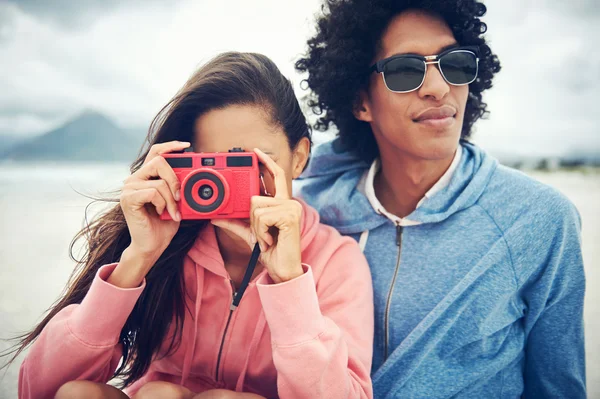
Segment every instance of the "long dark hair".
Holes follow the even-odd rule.
[[[211,110],[233,105],[253,105],[261,107],[271,118],[272,122],[284,130],[292,151],[303,137],[310,139],[310,129],[302,113],[291,84],[280,72],[275,64],[267,57],[261,54],[229,52],[217,56],[194,73],[174,98],[165,105],[151,123],[146,142],[130,168],[131,174],[139,169],[153,144],[176,140],[193,142],[194,124],[199,116]],[[123,361],[113,376],[122,380],[122,387],[128,386],[145,374],[153,360],[159,355],[166,356],[176,350],[181,341],[185,307],[183,269],[183,260],[205,223],[183,221],[170,244],[146,276],[146,286],[120,333],[120,341],[123,345]],[[50,308],[46,316],[33,330],[13,339],[18,342],[2,355],[14,355],[5,366],[9,364],[38,337],[46,325],[56,314],[69,305],[82,303],[100,266],[118,261],[131,240],[121,206],[117,204],[80,231],[71,242],[70,251],[71,257],[77,264],[62,295]],[[73,254],[74,244],[83,239],[87,241],[86,251],[79,260]],[[158,353],[165,339],[170,341],[165,353]],[[117,203],[119,199],[103,199]],[[166,337],[171,328],[174,333]]]

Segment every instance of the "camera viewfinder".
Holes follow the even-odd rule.
[[[202,161],[202,166],[215,166],[215,158],[203,158]]]

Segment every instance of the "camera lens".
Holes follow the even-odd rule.
[[[227,180],[217,172],[209,169],[200,169],[190,174],[183,183],[183,196],[182,200],[195,212],[200,216],[218,211],[229,201]]]
[[[213,189],[208,185],[202,185],[199,190],[199,195],[202,199],[206,200],[210,199],[213,195]]]

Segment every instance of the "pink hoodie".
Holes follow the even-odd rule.
[[[304,208],[301,244],[304,275],[281,284],[274,284],[264,270],[251,282],[228,323],[233,290],[219,250],[214,230],[210,225],[202,231],[184,261],[184,270],[187,307],[194,313],[186,312],[180,346],[173,354],[152,362],[148,373],[124,391],[132,396],[146,382],[158,380],[180,384],[195,392],[218,388],[255,393],[271,398],[372,398],[370,374],[374,323],[371,278],[367,262],[355,241],[320,223],[317,212],[302,202]],[[52,319],[32,346],[21,366],[19,381],[19,398],[52,398],[61,385],[72,380],[108,381],[116,369],[122,354],[119,334],[145,285],[131,289],[121,289],[106,282],[116,264],[101,267],[81,304],[66,307]]]

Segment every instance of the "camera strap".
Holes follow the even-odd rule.
[[[231,305],[230,310],[235,310],[238,306],[245,291],[250,281],[255,269],[260,253],[260,248],[258,243],[256,243],[252,252],[249,262],[239,289],[235,292],[233,300]]]

